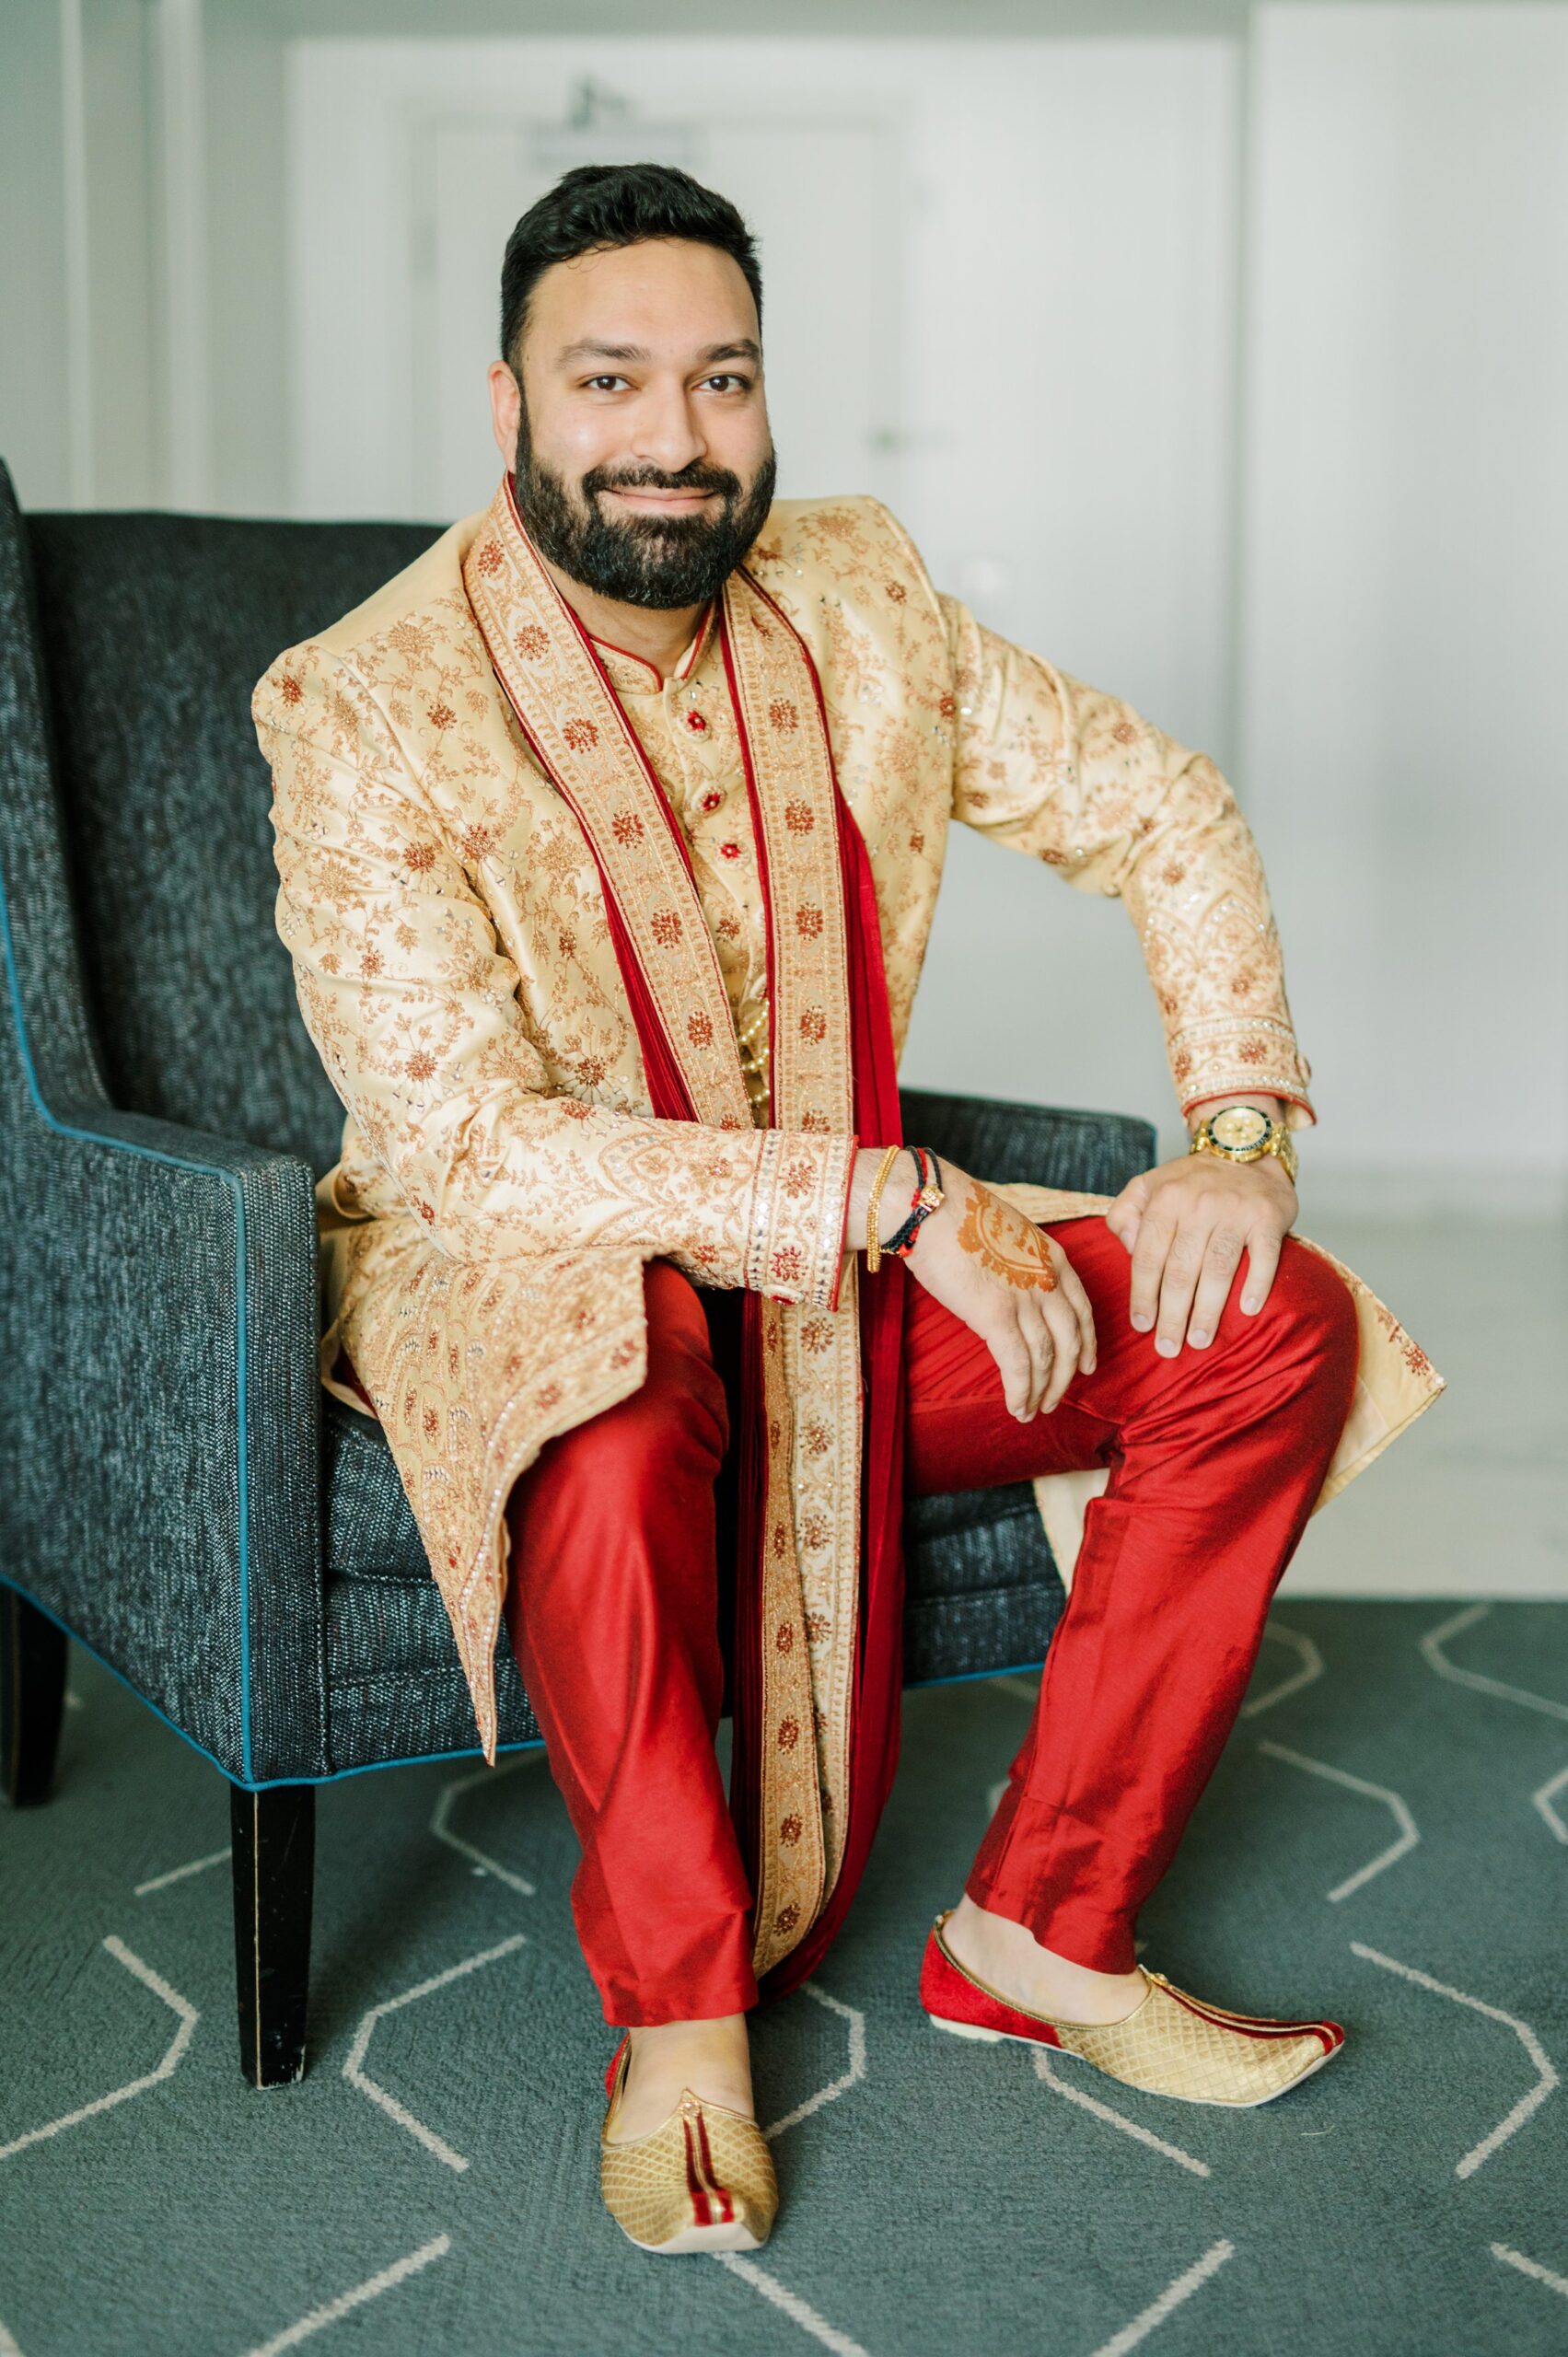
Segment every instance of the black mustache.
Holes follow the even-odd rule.
[[[742,487],[738,478],[730,470],[704,467],[684,470],[674,476],[651,468],[614,472],[605,468],[593,469],[582,478],[582,491],[590,496],[602,490],[656,490],[712,493],[735,499],[741,495]]]

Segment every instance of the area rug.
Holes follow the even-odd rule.
[[[269,2357],[286,2349],[528,2357],[1116,2357],[1148,2341],[1155,2357],[1532,2357],[1568,2350],[1568,1605],[1311,1602],[1282,1599],[1237,1732],[1141,1931],[1144,1960],[1210,1999],[1259,2013],[1328,2013],[1350,2032],[1335,2064],[1273,2106],[1236,2114],[1141,2096],[1064,2060],[940,2037],[917,2007],[918,1956],[933,1912],[952,1902],[1034,1698],[1027,1676],[912,1691],[897,1789],[854,1915],[814,1982],[758,2019],[756,2082],[784,2195],[778,2232],[757,2256],[655,2260],[632,2249],[599,2209],[595,2177],[602,2066],[612,2044],[575,1949],[566,1898],[575,1846],[540,1753],[360,1774],[319,1791],[311,2039],[304,2082],[259,2095],[238,2076],[224,1784],[206,1763],[78,1651],[54,1798],[0,1818],[0,2357]]]

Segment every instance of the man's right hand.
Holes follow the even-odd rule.
[[[922,1223],[906,1262],[912,1276],[985,1342],[997,1364],[1008,1411],[1022,1422],[1054,1409],[1077,1370],[1092,1370],[1098,1355],[1092,1309],[1080,1279],[1049,1234],[970,1174],[943,1161],[944,1203]],[[912,1155],[905,1150],[892,1167],[878,1206],[877,1234],[890,1237],[904,1217],[917,1178]],[[857,1159],[848,1240],[857,1248],[865,1244],[865,1200],[881,1154],[865,1149]]]

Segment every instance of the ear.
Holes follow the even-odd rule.
[[[516,469],[517,435],[520,420],[521,398],[517,380],[508,366],[502,360],[492,361],[487,375],[494,438],[509,472]]]

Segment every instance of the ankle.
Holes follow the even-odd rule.
[[[1103,2024],[1124,2018],[1143,1998],[1146,1984],[1137,1967],[1125,1973],[1098,1971],[1054,1951],[1037,1941],[1024,1925],[980,1907],[965,1895],[948,1918],[942,1936],[958,1963],[1000,1993],[1031,2011],[1068,2022]]]
[[[687,2089],[703,2100],[753,2117],[747,2019],[743,2014],[635,2027],[629,2030],[630,2052],[616,2123],[616,2140],[651,2132],[667,2119]]]

